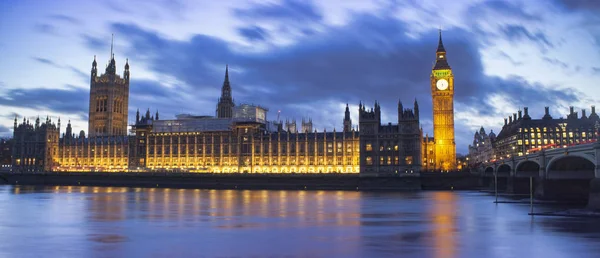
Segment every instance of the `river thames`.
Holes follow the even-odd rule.
[[[600,257],[600,220],[575,218],[528,216],[529,204],[507,203],[495,204],[493,196],[479,192],[424,191],[418,192],[297,191],[153,189],[109,187],[40,187],[0,185],[0,257],[440,257]],[[555,206],[536,207],[536,211],[557,210]]]

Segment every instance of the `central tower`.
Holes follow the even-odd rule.
[[[454,79],[452,70],[447,61],[446,52],[442,42],[441,30],[440,29],[438,47],[436,53],[436,61],[430,77],[431,81],[431,86],[433,109],[433,122],[435,146],[435,169],[451,170],[456,169],[456,150],[454,132],[454,109],[453,105],[454,85]]]
[[[128,59],[124,67],[123,77],[119,76],[116,71],[117,70],[114,56],[112,42],[111,45],[111,53],[109,62],[103,75],[98,76],[98,69],[95,55],[92,65],[90,81],[89,116],[88,133],[90,137],[100,136],[121,135],[127,135],[128,119],[128,110],[129,88],[130,75]]]

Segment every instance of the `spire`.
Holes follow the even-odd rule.
[[[414,114],[417,119],[419,118],[419,108],[418,103],[416,98],[415,97],[414,106]]]
[[[444,53],[446,52],[444,46],[443,47],[442,36],[442,32],[440,28],[439,30],[439,38],[438,47],[436,52],[441,53],[439,52],[444,52]]]
[[[438,47],[436,51],[436,60],[433,69],[434,70],[450,69],[450,67],[447,61],[446,52],[442,42],[442,38],[441,29],[439,31],[439,38]]]
[[[129,69],[128,58],[126,60],[125,69],[128,70]]]
[[[111,50],[110,59],[114,59],[114,55],[113,51],[114,45],[114,33],[112,34],[111,43]]]
[[[96,55],[94,55],[94,59],[92,65],[93,68],[96,68],[97,66]]]

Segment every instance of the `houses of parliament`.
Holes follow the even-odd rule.
[[[104,72],[99,75],[95,56],[92,64],[90,82],[88,135],[83,131],[75,134],[68,120],[65,132],[61,134],[61,120],[53,121],[47,116],[43,122],[39,117],[33,122],[25,118],[20,122],[16,117],[14,123],[13,172],[61,171],[176,171],[214,173],[358,173],[362,176],[414,176],[425,170],[456,170],[453,99],[454,83],[452,71],[448,63],[440,32],[435,64],[430,75],[433,109],[434,138],[424,134],[420,124],[419,106],[416,100],[409,109],[398,101],[397,123],[381,123],[381,105],[376,101],[372,107],[360,102],[358,110],[358,126],[353,126],[348,104],[344,111],[342,131],[330,130],[317,131],[313,128],[312,119],[303,119],[299,125],[294,121],[270,121],[267,117],[268,109],[263,106],[235,103],[227,66],[214,116],[177,115],[175,119],[160,119],[158,113],[136,111],[135,122],[128,131],[128,108],[130,75],[129,62],[125,63],[122,75],[117,74],[117,67],[112,48],[109,62]]]

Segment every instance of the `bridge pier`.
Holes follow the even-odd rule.
[[[590,181],[589,195],[588,200],[587,209],[594,210],[600,210],[600,178],[595,178]]]
[[[534,194],[534,198],[543,200],[546,199],[547,199],[545,188],[546,184],[546,180],[544,178],[536,177],[538,178],[534,178],[534,183],[535,187]]]
[[[506,183],[506,192],[509,193],[515,193],[515,179],[512,175],[508,177]]]

